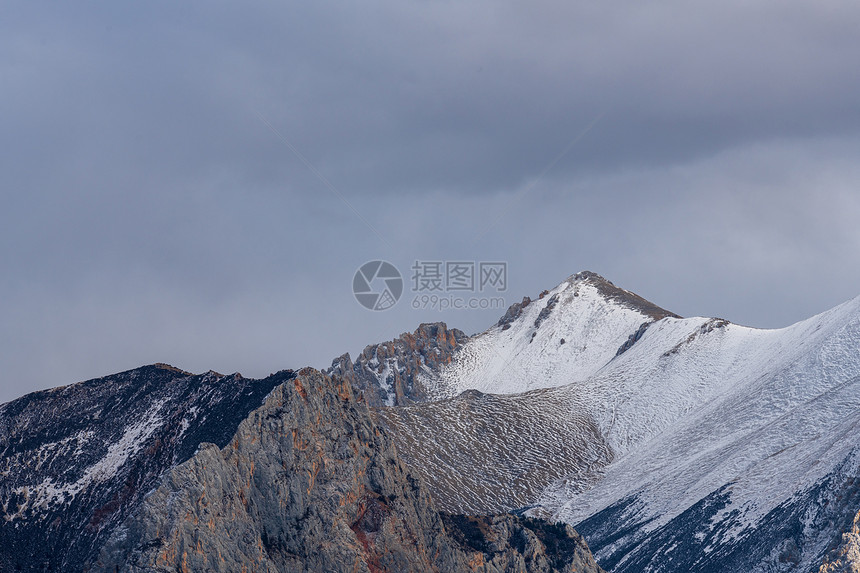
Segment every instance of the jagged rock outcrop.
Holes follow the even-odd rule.
[[[373,421],[365,405],[355,399],[349,382],[308,369],[292,380],[275,388],[262,407],[249,414],[225,448],[205,443],[191,459],[173,469],[125,522],[115,530],[91,570],[100,572],[261,571],[271,572],[302,571],[438,571],[442,572],[473,571],[502,572],[599,571],[581,538],[569,528],[512,516],[475,518],[439,516],[424,485],[403,466],[388,436]]]
[[[529,296],[525,296],[521,302],[512,304],[507,310],[505,314],[500,318],[496,325],[505,330],[509,329],[511,324],[521,315],[524,308],[528,306],[532,302]]]
[[[571,527],[562,523],[552,524],[539,519],[519,518],[511,515],[473,516],[442,514],[443,521],[447,530],[456,543],[461,547],[474,552],[474,556],[468,564],[471,570],[506,571],[516,572],[527,571],[544,572],[555,571],[588,572],[597,570],[593,559],[582,537]]]
[[[556,305],[559,297],[558,292],[549,297],[546,304],[541,310],[538,316],[534,322],[534,326],[536,329],[540,327],[541,323],[548,317],[549,317]],[[543,299],[543,296],[539,297]]]
[[[414,333],[404,333],[393,341],[367,346],[354,362],[347,353],[334,360],[331,367],[326,372],[331,375],[344,377],[361,393],[370,406],[397,406],[423,402],[433,397],[431,388],[426,388],[427,380],[422,380],[419,374],[437,372],[441,366],[450,363],[453,355],[469,337],[457,329],[448,329],[444,322],[421,324]]]
[[[832,550],[820,568],[818,573],[860,573],[860,513],[857,513],[854,518],[849,530],[842,535],[841,543],[836,549]]]

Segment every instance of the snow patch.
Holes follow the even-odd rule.
[[[159,413],[167,399],[162,399],[151,406],[138,422],[126,428],[120,439],[109,445],[107,451],[103,457],[85,470],[81,477],[74,482],[61,483],[51,477],[45,478],[40,484],[20,486],[11,490],[15,494],[24,498],[24,503],[19,505],[14,513],[8,514],[8,508],[4,508],[6,521],[13,521],[19,518],[23,518],[28,511],[43,511],[54,505],[70,503],[80,493],[93,485],[106,482],[114,478],[126,461],[140,450],[145,442],[161,424],[162,419]],[[88,434],[83,432],[56,443],[42,445],[39,451],[52,451],[61,443],[67,443],[77,439],[78,447],[76,454],[92,433]]]

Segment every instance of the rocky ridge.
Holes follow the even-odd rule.
[[[392,341],[367,346],[353,363],[348,353],[336,358],[326,371],[329,375],[345,377],[361,394],[370,406],[400,406],[427,401],[437,396],[436,389],[420,374],[437,372],[441,367],[451,362],[453,355],[469,337],[457,329],[448,329],[444,322],[422,324],[412,333],[404,333]]]
[[[402,463],[388,434],[374,422],[365,403],[356,397],[349,381],[312,370],[280,372],[260,381],[211,373],[195,376],[164,364],[30,395],[0,407],[2,481],[0,495],[4,518],[0,524],[0,571],[128,572],[249,571],[366,571],[512,572],[600,571],[582,539],[571,528],[510,515],[472,517],[440,515],[424,483]]]
[[[441,518],[423,484],[401,463],[389,438],[374,424],[365,405],[356,400],[349,382],[306,368],[291,382],[276,387],[264,404],[240,424],[235,436],[225,448],[203,443],[195,457],[173,469],[143,503],[111,536],[92,571],[139,573],[161,571],[272,571],[366,571],[371,572],[448,571],[599,571],[581,539],[572,530],[514,516]]]

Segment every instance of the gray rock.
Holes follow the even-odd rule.
[[[373,421],[365,404],[355,399],[349,381],[305,369],[296,378],[275,388],[263,404],[240,423],[234,438],[223,448],[203,443],[195,455],[166,474],[159,485],[112,534],[90,571],[139,573],[201,571],[224,572],[350,571],[373,572],[437,571],[441,572],[474,571],[497,572],[600,571],[581,538],[568,527],[509,515],[481,517],[440,516],[424,485],[401,462],[389,437]]]
[[[353,363],[348,353],[335,359],[326,373],[333,376],[341,376],[348,380],[362,395],[370,406],[400,406],[423,402],[434,399],[419,379],[419,372],[438,372],[441,367],[450,362],[454,354],[469,337],[457,329],[448,329],[444,322],[422,324],[412,333],[404,333],[394,340],[367,346]]]

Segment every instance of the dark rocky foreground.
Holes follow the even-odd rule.
[[[570,527],[507,515],[477,517],[440,515],[423,483],[400,462],[390,437],[377,426],[346,380],[307,369],[298,373],[285,371],[257,381],[211,374],[199,377],[164,367],[148,367],[119,375],[29,396],[0,407],[0,500],[5,518],[0,526],[0,571],[184,572],[293,571],[511,571],[600,571],[582,539]]]
[[[277,385],[296,376],[289,370],[261,380],[248,380],[239,375],[225,376],[212,372],[197,376],[166,365],[156,365],[32,394],[0,406],[0,558],[0,571],[81,571],[112,530],[135,509],[167,470],[191,458],[203,440],[226,447],[240,421],[263,403],[265,396]]]

